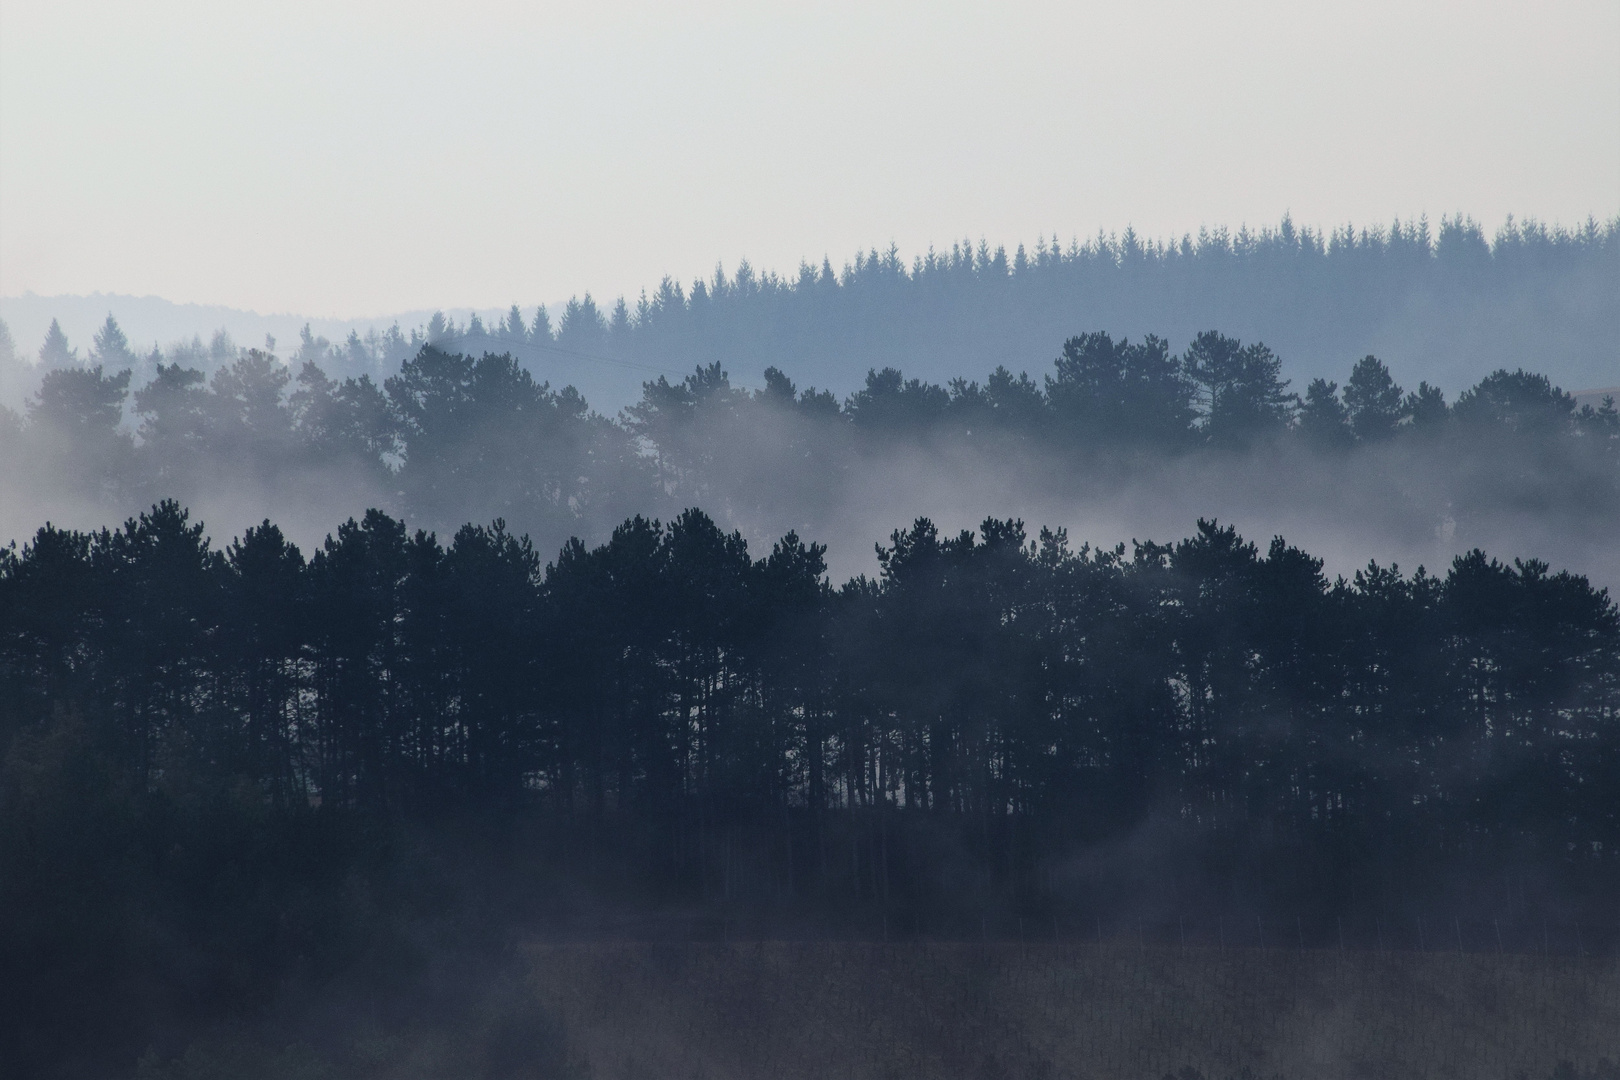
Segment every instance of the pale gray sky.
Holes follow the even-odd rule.
[[[1284,211],[1315,226],[1467,211],[1494,228],[1509,213],[1570,222],[1620,211],[1620,2],[1556,2],[947,3],[501,2],[111,2],[0,0],[0,294],[115,292],[339,318],[434,306],[550,302],[587,289],[604,298],[749,260],[777,270],[894,241],[906,255],[967,236],[1008,243],[1133,226],[1156,237],[1215,224],[1273,224]]]

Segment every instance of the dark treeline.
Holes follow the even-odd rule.
[[[995,864],[1030,891],[1046,887],[1026,863],[1052,847],[1128,829],[1158,804],[1202,828],[1263,819],[1278,837],[1390,838],[1378,848],[1534,840],[1551,851],[1607,852],[1616,842],[1620,622],[1607,592],[1534,561],[1502,565],[1477,551],[1458,557],[1444,578],[1372,565],[1349,581],[1324,579],[1320,561],[1276,538],[1265,551],[1209,521],[1181,543],[1098,550],[1006,520],[946,538],[922,519],[879,546],[880,576],[829,585],[821,546],[788,534],[760,559],[695,508],[665,525],[636,516],[595,549],[573,540],[545,567],[529,542],[495,525],[462,527],[447,546],[377,510],[346,523],[307,559],[268,522],[217,551],[179,505],[166,501],[118,529],[85,534],[47,527],[0,563],[8,744],[71,713],[105,735],[141,789],[191,771],[248,779],[271,806],[543,805],[567,815],[645,814],[652,822],[741,825],[768,809],[889,807],[971,821]],[[680,878],[705,860],[679,844],[658,857]],[[1005,822],[1045,821],[1027,836]]]
[[[1439,475],[1438,494],[1418,501],[1433,522],[1503,509],[1603,520],[1620,508],[1620,417],[1611,401],[1581,406],[1543,375],[1499,369],[1451,401],[1427,382],[1405,389],[1375,356],[1355,361],[1340,384],[1319,377],[1298,388],[1282,377],[1282,360],[1268,347],[1208,330],[1176,353],[1163,338],[1118,339],[1101,332],[1072,337],[1039,379],[998,366],[983,382],[958,378],[941,387],[884,366],[842,401],[768,368],[761,389],[736,388],[718,361],[674,382],[660,376],[615,420],[593,412],[578,391],[540,383],[509,353],[473,357],[424,346],[379,384],[366,375],[334,380],[312,361],[294,368],[253,349],[205,377],[200,369],[161,364],[153,381],[132,392],[129,371],[72,365],[48,371],[22,417],[0,411],[0,454],[22,464],[5,481],[17,504],[57,518],[63,504],[132,508],[173,494],[190,503],[227,493],[328,521],[369,503],[446,534],[464,521],[503,518],[548,548],[575,534],[599,537],[633,513],[671,514],[694,502],[754,536],[830,527],[822,512],[877,463],[907,448],[972,456],[1022,486],[1128,482],[1170,459],[1196,457],[1237,473],[1256,460],[1345,459],[1359,452],[1403,451],[1362,470],[1392,491],[1414,475]]]
[[[598,548],[571,540],[550,564],[501,524],[461,527],[447,545],[378,510],[348,522],[306,557],[268,521],[219,550],[177,504],[166,501],[117,529],[85,534],[48,527],[0,559],[0,913],[13,1060],[50,1058],[95,1027],[108,1047],[141,1037],[151,1009],[229,1012],[359,962],[406,896],[435,910],[475,903],[486,923],[519,917],[601,934],[638,915],[674,910],[763,925],[976,931],[985,912],[1118,918],[1181,910],[1302,915],[1311,927],[1397,915],[1437,902],[1474,911],[1612,920],[1620,829],[1620,617],[1609,594],[1543,564],[1461,555],[1442,577],[1373,565],[1346,582],[1279,537],[1263,550],[1209,521],[1183,542],[1097,550],[1005,520],[949,537],[921,519],[879,547],[879,576],[829,583],[822,547],[788,534],[761,557],[695,508],[664,524],[634,516]]]
[[[316,340],[293,366],[257,349],[225,356],[214,370],[166,360],[143,385],[110,359],[118,330],[110,318],[89,365],[71,358],[47,372],[23,415],[0,413],[0,513],[17,536],[42,520],[106,521],[157,504],[116,531],[47,528],[0,553],[0,919],[4,1064],[77,1060],[94,1077],[164,1037],[294,1000],[385,1001],[445,955],[523,927],[601,934],[752,925],[757,932],[970,935],[996,920],[1120,921],[1198,912],[1356,927],[1426,911],[1612,923],[1619,781],[1615,605],[1580,577],[1465,555],[1442,578],[1378,565],[1342,582],[1281,541],[1263,552],[1213,524],[1183,543],[1094,550],[1004,519],[956,536],[920,521],[880,547],[877,574],[833,586],[819,545],[848,491],[865,482],[882,508],[906,493],[909,461],[953,479],[979,470],[1020,489],[1145,488],[1182,465],[1207,478],[1292,476],[1285,501],[1332,475],[1323,497],[1395,505],[1426,533],[1497,513],[1526,515],[1610,551],[1620,522],[1620,418],[1611,402],[1581,406],[1541,374],[1503,368],[1450,400],[1427,382],[1406,388],[1373,356],[1296,387],[1270,347],[1209,331],[1176,348],[1160,337],[1071,336],[1046,370],[937,384],[876,365],[852,395],[801,388],[776,367],[746,390],[712,359],[681,380],[654,379],[616,419],[535,378],[512,350],[475,357],[417,341],[386,378],[321,367]],[[220,549],[178,507],[277,517]],[[756,560],[741,535],[777,537],[798,529]],[[312,546],[307,540],[367,504],[378,507]]]

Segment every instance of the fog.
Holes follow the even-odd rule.
[[[1018,518],[1034,527],[1066,528],[1072,538],[1106,548],[1136,540],[1168,541],[1186,534],[1200,517],[1235,525],[1244,536],[1263,539],[1278,535],[1326,560],[1328,574],[1350,576],[1371,561],[1442,572],[1454,556],[1476,547],[1502,558],[1539,558],[1613,588],[1620,585],[1620,509],[1599,476],[1589,477],[1592,505],[1562,477],[1520,477],[1533,489],[1545,485],[1545,498],[1526,491],[1501,499],[1479,489],[1479,480],[1404,448],[1373,448],[1340,458],[1270,451],[1249,456],[1145,463],[1129,475],[1089,475],[1071,463],[1013,453],[982,455],[945,448],[916,449],[861,463],[848,484],[815,516],[737,514],[736,522],[761,542],[790,528],[830,543],[829,561],[836,578],[874,571],[871,543],[918,516],[930,517],[946,532],[976,528],[985,517]]]
[[[829,564],[835,579],[876,571],[872,545],[918,517],[929,517],[946,533],[976,528],[985,517],[1022,519],[1031,527],[1066,528],[1073,539],[1105,548],[1142,539],[1164,542],[1186,535],[1199,518],[1214,518],[1260,541],[1278,535],[1326,560],[1328,574],[1350,576],[1371,561],[1443,573],[1453,557],[1477,546],[1500,558],[1539,558],[1613,588],[1620,585],[1620,499],[1613,461],[1585,463],[1585,474],[1564,473],[1568,463],[1548,464],[1545,474],[1512,459],[1512,448],[1460,445],[1442,451],[1435,447],[1377,446],[1331,455],[1295,447],[1161,459],[1091,462],[1017,447],[975,448],[940,442],[854,453],[840,466],[837,480],[782,484],[781,474],[769,467],[710,486],[710,499],[692,499],[738,527],[760,547],[789,529],[829,544]],[[727,432],[738,461],[765,464],[782,433],[773,425],[750,443],[747,433]],[[1470,460],[1445,460],[1447,452]]]
[[[171,0],[130,8],[69,0],[7,0],[0,49],[0,293],[53,295],[107,292],[321,317],[557,301],[589,290],[601,301],[710,273],[717,259],[782,270],[896,242],[907,259],[967,236],[1014,248],[1044,232],[1087,239],[1098,228],[1177,238],[1205,226],[1273,223],[1286,210],[1316,228],[1467,210],[1497,227],[1509,213],[1573,222],[1612,213],[1620,169],[1620,78],[1611,59],[1620,17],[1607,0],[1575,0],[1534,9],[1492,4],[1466,19],[1441,0],[1302,6],[1270,0],[1220,8],[1178,1],[1143,7],[1092,3],[738,5],[721,1],[516,5],[495,0],[405,8],[361,0],[335,8],[277,0],[238,10]],[[1210,322],[1281,344],[1273,330]]]
[[[1325,963],[1321,999],[1370,1000],[1342,974],[1430,950],[1423,920],[1443,911],[1462,949],[1574,965],[1611,951],[1614,602],[1559,569],[1620,587],[1620,415],[1610,397],[1582,405],[1536,372],[1497,369],[1454,396],[1371,357],[1297,388],[1270,347],[1209,331],[1187,341],[1077,334],[1027,376],[999,368],[941,386],[886,367],[839,396],[768,368],[759,386],[736,385],[719,362],[653,381],[611,418],[505,353],[458,353],[474,334],[388,343],[409,353],[391,369],[308,336],[291,358],[219,342],[153,357],[148,382],[97,362],[120,354],[114,319],[85,358],[62,349],[0,432],[0,596],[7,747],[0,835],[2,921],[45,927],[21,947],[18,1060],[148,1061],[139,1076],[290,1075],[353,1061],[379,1076],[418,1072],[567,1075],[576,1056],[630,1070],[626,1038],[657,1047],[651,1068],[732,1052],[646,1011],[722,995],[769,953],[797,958],[774,977],[837,1035],[846,1023],[804,989],[824,962],[878,998],[898,956],[922,971],[942,939],[964,959],[930,974],[927,990],[980,1023],[986,965],[1027,987],[1034,969],[1088,979],[1123,956],[1133,996],[1160,962],[1226,965],[1211,978],[1250,989],[1299,956]],[[980,1076],[989,1050],[1036,1070],[1037,1055],[978,1031],[963,1042],[942,1031],[848,1052],[867,1064],[926,1051],[954,1064],[911,1074]],[[1221,1060],[1199,1034],[1152,1062],[1289,1060],[1269,1004],[1254,1009],[1258,1038]],[[1603,1025],[1538,982],[1527,1006],[1575,1015],[1582,1048]],[[1446,1028],[1464,985],[1438,1004],[1399,1006],[1415,1031]],[[138,920],[183,945],[105,957]],[[635,1024],[576,993],[604,973],[638,1018]],[[777,1031],[755,1011],[726,1029],[741,1048]],[[1054,968],[1027,947],[1029,924],[1052,927]],[[1529,1060],[1508,1043],[1469,1050],[1495,1065]],[[708,989],[671,970],[709,962]],[[1052,1055],[1092,1060],[1091,1037]],[[995,1023],[1022,1031],[1026,1010],[1010,1007]],[[1477,546],[1509,565],[1454,558]],[[1309,1076],[1346,1060],[1324,1049]],[[42,857],[78,875],[37,873]],[[1523,807],[1568,806],[1545,821]]]
[[[0,0],[0,1018],[0,1077],[83,1080],[823,1078],[1620,1078],[1620,138],[1620,3],[1459,6],[1442,0],[1206,3],[602,0],[595,3]]]
[[[1182,342],[1211,327],[1272,346],[1298,392],[1314,377],[1338,378],[1360,356],[1375,354],[1410,381],[1425,380],[1453,397],[1496,368],[1531,368],[1573,392],[1619,383],[1620,218],[1553,223],[1507,219],[1490,227],[1460,214],[1389,222],[1210,225],[1194,234],[1149,236],[1123,225],[1107,235],[1044,234],[998,244],[968,236],[936,250],[869,249],[834,262],[819,258],[774,268],[740,262],[693,279],[662,278],[616,298],[574,292],[565,302],[520,295],[506,308],[422,310],[360,320],[306,319],[119,296],[4,298],[0,302],[20,362],[64,363],[90,357],[109,316],[117,322],[125,344],[103,359],[109,370],[132,366],[136,388],[151,378],[160,360],[210,372],[242,349],[275,344],[294,366],[312,360],[333,376],[369,374],[380,383],[425,342],[468,353],[510,352],[542,382],[577,387],[597,410],[611,416],[640,398],[642,381],[719,361],[738,384],[759,387],[769,366],[842,397],[859,389],[868,369],[891,367],[942,385],[1004,365],[1013,370],[1043,371],[1066,336],[1095,328],[1130,337],[1161,333]],[[0,403],[17,409],[38,373],[24,374],[0,355]],[[43,343],[53,324],[65,335],[51,360]]]
[[[45,520],[89,529],[125,519],[167,496],[187,502],[222,542],[268,516],[309,550],[344,519],[374,505],[447,536],[463,523],[503,517],[552,553],[571,535],[598,541],[627,515],[665,516],[698,504],[762,549],[788,529],[826,544],[836,578],[874,571],[873,544],[921,515],[948,529],[973,528],[986,516],[1019,518],[1100,545],[1184,535],[1201,516],[1305,545],[1345,575],[1373,560],[1437,569],[1476,545],[1504,558],[1533,557],[1616,583],[1614,470],[1600,416],[1580,422],[1620,380],[1620,219],[1574,227],[1508,222],[1490,236],[1470,218],[1319,233],[1286,221],[1259,232],[1212,230],[1186,242],[1119,237],[1006,251],[965,242],[907,265],[891,251],[782,277],[743,267],[683,286],[668,280],[634,306],[597,304],[588,294],[551,307],[407,314],[384,325],[304,324],[257,341],[265,321],[213,326],[233,313],[111,298],[5,301],[26,321],[0,335],[0,404],[9,403],[13,467],[1,481],[0,536],[22,542]],[[1122,427],[1100,413],[1061,417],[1041,394],[1066,336],[1108,329],[1122,342],[1165,333],[1177,352],[1209,325],[1270,346],[1279,411],[1260,438],[1221,439],[1190,413],[1170,441],[1143,434],[1190,400],[1139,408]],[[1499,401],[1467,423],[1412,437],[1416,383],[1455,402],[1497,369],[1547,375],[1547,386],[1497,389],[1540,401]],[[1388,436],[1356,437],[1348,407],[1353,363],[1377,351]],[[44,406],[36,395],[49,372],[85,372],[98,364],[105,380],[130,370],[115,408],[94,378]],[[470,357],[460,369],[411,367],[426,346]],[[477,374],[471,357],[509,354],[511,365]],[[1343,431],[1311,434],[1315,406]],[[1520,431],[1522,407],[1558,414]],[[1138,357],[1106,377],[1129,383]],[[136,334],[174,334],[148,349]],[[1013,382],[979,385],[995,367]],[[1557,390],[1588,392],[1574,408]]]
[[[267,518],[309,552],[343,520],[376,506],[447,539],[462,524],[504,519],[549,558],[574,534],[594,545],[631,514],[668,518],[698,505],[762,552],[788,531],[825,544],[834,581],[877,572],[873,545],[923,516],[950,534],[992,517],[1065,530],[1076,541],[1104,547],[1185,536],[1200,518],[1215,519],[1261,541],[1277,534],[1325,559],[1328,574],[1350,576],[1371,561],[1442,573],[1453,557],[1476,547],[1502,559],[1537,558],[1609,586],[1620,585],[1620,479],[1611,414],[1558,397],[1549,382],[1540,401],[1498,400],[1490,417],[1446,411],[1431,430],[1392,416],[1386,436],[1356,439],[1347,423],[1327,440],[1311,431],[1305,409],[1257,437],[1227,440],[1192,427],[1178,446],[1136,440],[1114,445],[1054,418],[1034,380],[1023,383],[1041,411],[1021,418],[1011,397],[993,405],[975,380],[947,389],[920,382],[873,383],[841,404],[827,392],[797,389],[781,372],[765,390],[736,388],[716,364],[680,381],[649,382],[638,404],[609,419],[569,390],[545,387],[516,362],[476,361],[430,351],[438,366],[413,358],[380,387],[365,378],[330,383],[258,351],[168,389],[151,383],[124,403],[116,428],[96,427],[82,400],[45,408],[36,391],[27,422],[13,423],[8,439],[10,467],[0,479],[0,538],[24,543],[44,521],[84,530],[115,524],[170,496],[187,505],[221,545]],[[1476,412],[1490,394],[1478,387],[1464,395]],[[81,396],[98,378],[77,367]]]

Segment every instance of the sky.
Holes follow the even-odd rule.
[[[1150,236],[1174,236],[1206,225],[1273,224],[1285,213],[1316,227],[1466,211],[1493,229],[1509,214],[1571,224],[1620,209],[1620,2],[1381,2],[1128,3],[658,2],[175,2],[0,1],[0,295],[118,293],[340,319],[420,308],[552,303],[578,293],[634,297],[667,274],[684,281],[741,260],[776,271],[894,243],[906,256],[968,237],[1006,244],[1134,228]]]

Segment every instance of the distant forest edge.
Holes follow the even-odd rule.
[[[755,387],[767,366],[782,368],[843,394],[857,387],[866,369],[893,366],[938,383],[1003,364],[1016,371],[1046,362],[1052,344],[1081,324],[1129,336],[1166,331],[1180,341],[1211,325],[1270,343],[1289,358],[1291,378],[1327,377],[1353,357],[1373,352],[1453,393],[1495,367],[1529,365],[1576,389],[1613,385],[1620,362],[1620,217],[1570,228],[1510,220],[1489,239],[1479,224],[1458,214],[1432,230],[1426,218],[1375,228],[1299,229],[1286,216],[1276,228],[1201,231],[1175,240],[1146,240],[1132,231],[1062,244],[1054,237],[1013,251],[965,240],[906,262],[894,247],[861,253],[838,269],[825,259],[788,275],[758,271],[747,262],[686,285],[668,277],[638,297],[600,304],[588,293],[568,301],[554,325],[545,307],[512,310],[499,318],[434,316],[415,326],[353,331],[336,343],[306,331],[294,361],[314,361],[336,377],[385,374],[429,343],[449,351],[513,353],[543,381],[572,386],[614,409],[633,400],[642,378],[718,362]],[[102,360],[109,368],[133,367],[137,386],[153,376],[158,361],[205,368],[234,359],[238,347],[224,332]],[[0,362],[0,392],[15,379],[17,365]]]

